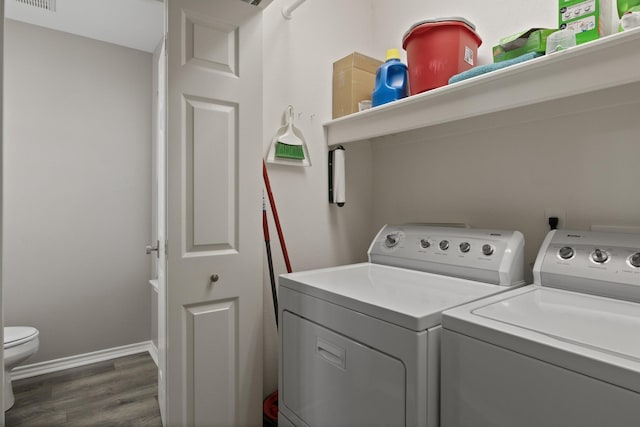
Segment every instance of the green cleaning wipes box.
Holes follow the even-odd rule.
[[[493,57],[494,63],[513,59],[525,54],[533,52],[538,52],[544,54],[546,49],[546,41],[548,36],[558,30],[554,29],[534,28],[500,39],[499,44],[493,47]]]
[[[570,29],[575,32],[577,45],[583,43],[597,39],[602,36],[613,34],[616,30],[616,25],[613,12],[618,10],[615,0],[559,0],[559,29]]]

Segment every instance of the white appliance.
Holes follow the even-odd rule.
[[[442,426],[520,426],[560,426],[564,427],[613,426],[640,426],[640,236],[608,233],[552,231],[543,242],[534,267],[534,284],[500,295],[449,310],[443,314],[442,369]]]
[[[524,284],[523,235],[516,231],[478,230],[417,225],[385,226],[374,239],[368,251],[369,262],[357,264],[281,275],[279,284],[280,365],[279,386],[279,426],[437,426],[439,421],[440,320],[442,310],[508,290],[512,286]]]

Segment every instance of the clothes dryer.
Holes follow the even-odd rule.
[[[441,314],[443,310],[505,291],[524,283],[523,235],[516,231],[482,230],[447,228],[418,225],[384,226],[373,241],[368,252],[369,262],[330,268],[280,275],[279,303],[280,348],[279,401],[279,425],[284,426],[437,426],[439,422],[440,334]]]

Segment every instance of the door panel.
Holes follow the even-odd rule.
[[[208,425],[208,421],[212,419],[210,414],[215,414],[215,420],[220,425],[234,425],[235,413],[238,409],[235,398],[238,372],[236,364],[238,343],[237,300],[231,300],[186,308],[187,316],[187,329],[184,335],[188,337],[187,348],[187,353],[193,355],[193,364],[187,380],[188,390],[192,390],[193,396],[192,400],[195,425]],[[215,341],[210,339],[213,336],[217,337]]]
[[[187,176],[189,180],[186,197],[193,197],[187,203],[188,238],[187,247],[189,252],[228,249],[236,249],[237,230],[236,225],[237,208],[236,203],[237,197],[236,190],[238,186],[236,172],[238,137],[237,133],[238,123],[237,105],[223,103],[219,101],[185,97],[185,102],[187,133]]]
[[[167,425],[245,426],[262,424],[262,274],[261,215],[262,68],[261,13],[259,8],[238,0],[168,0],[168,174],[167,355]]]
[[[189,11],[183,11],[185,43],[183,65],[188,62],[195,66],[208,68],[235,75],[238,67],[238,27],[230,24],[211,19],[202,18]]]

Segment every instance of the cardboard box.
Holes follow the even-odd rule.
[[[534,28],[501,39],[498,45],[493,47],[493,57],[494,63],[513,59],[525,54],[533,52],[545,53],[546,49],[546,41],[548,36],[558,30],[554,29]]]
[[[335,119],[358,111],[358,102],[362,100],[370,100],[374,88],[376,71],[383,62],[356,52],[351,54],[337,61],[333,65],[333,104],[332,117]]]
[[[573,30],[576,34],[576,43],[580,44],[597,39],[602,36],[609,35],[617,31],[615,17],[616,3],[614,0],[559,0],[559,28],[564,29],[568,28]]]

